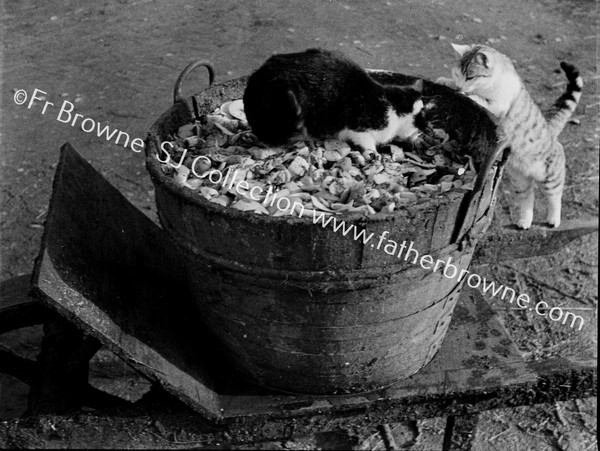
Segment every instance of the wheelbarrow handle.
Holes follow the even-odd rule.
[[[215,72],[213,64],[207,60],[197,60],[199,61],[192,62],[186,66],[177,79],[175,83],[174,92],[174,103],[176,103],[183,99],[181,93],[181,89],[184,79],[197,67],[202,66],[207,68],[209,77],[209,87],[213,84],[215,76]]]

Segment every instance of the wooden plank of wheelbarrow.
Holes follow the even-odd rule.
[[[378,418],[382,422],[389,422],[426,417],[467,414],[501,406],[514,406],[539,402],[585,396],[595,391],[596,361],[581,364],[562,359],[556,359],[546,365],[528,363],[523,360],[520,353],[495,314],[478,291],[465,288],[459,300],[448,332],[439,352],[429,365],[413,376],[386,389],[364,394],[329,397],[325,396],[288,396],[270,397],[259,394],[230,393],[221,397],[225,417],[238,417],[270,414],[271,421],[276,417],[282,418],[300,414],[308,415],[332,413],[338,414],[345,410],[368,412],[370,419]],[[294,426],[299,427],[298,419]]]
[[[197,315],[188,302],[189,296],[181,280],[182,269],[178,258],[162,235],[161,229],[132,205],[98,173],[67,143],[62,148],[40,252],[36,262],[33,281],[34,289],[48,305],[89,334],[97,338],[119,356],[134,363],[143,373],[196,410],[211,418],[218,417],[218,397],[209,386],[209,377],[202,373],[203,364],[197,363],[210,351],[196,321]]]
[[[598,231],[598,217],[563,221],[559,228],[550,228],[543,224],[534,224],[528,231],[520,230],[511,225],[500,226],[493,223],[486,233],[479,241],[473,256],[472,265],[492,264],[510,260],[548,255],[558,251],[572,241],[587,234]]]
[[[154,401],[141,402],[129,408],[97,410],[76,413],[71,416],[56,416],[5,423],[11,430],[41,434],[39,424],[47,424],[50,420],[60,431],[63,425],[68,425],[70,433],[59,437],[51,431],[54,446],[77,443],[77,437],[85,437],[86,446],[124,447],[112,431],[128,431],[132,439],[128,446],[142,447],[163,444],[174,446],[203,446],[208,447],[230,443],[255,443],[260,441],[286,439],[333,430],[347,430],[354,436],[367,437],[377,425],[421,418],[468,415],[491,409],[557,401],[596,395],[596,361],[576,362],[562,358],[528,363],[514,359],[514,345],[507,338],[497,319],[477,292],[466,290],[444,344],[432,363],[418,374],[385,390],[363,395],[328,397],[317,397],[266,393],[258,389],[249,389],[245,395],[221,394],[222,398],[231,397],[224,405],[231,420],[220,425],[209,423],[174,400],[158,396]],[[487,344],[500,343],[501,348],[496,350],[480,346],[479,341]],[[271,409],[266,410],[267,398],[271,403]],[[505,365],[503,358],[514,361]],[[490,335],[498,339],[489,342]],[[492,357],[499,351],[497,360]]]

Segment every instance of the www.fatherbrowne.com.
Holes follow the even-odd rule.
[[[474,288],[478,288],[485,294],[490,293],[494,297],[499,296],[503,300],[510,295],[509,304],[515,301],[519,308],[534,311],[541,316],[547,316],[550,320],[566,324],[570,321],[571,329],[578,325],[580,331],[585,323],[583,318],[568,311],[564,311],[559,307],[550,307],[546,302],[541,301],[531,308],[529,295],[523,293],[517,296],[515,290],[509,287],[499,285],[465,269],[458,270],[456,266],[451,263],[451,257],[444,261],[439,259],[435,262],[432,256],[426,254],[421,256],[417,250],[413,248],[414,243],[404,241],[400,244],[393,240],[387,239],[389,231],[384,231],[379,235],[376,246],[374,241],[370,246],[379,250],[385,241],[387,242],[383,247],[383,251],[390,255],[396,255],[399,260],[404,252],[404,260],[408,261],[412,257],[412,264],[418,264],[423,268],[434,272],[442,268],[444,277],[451,279],[458,277],[458,281],[465,279],[468,286]],[[279,210],[296,214],[300,217],[312,215],[313,224],[319,224],[323,227],[331,226],[335,232],[340,232],[345,236],[350,236],[366,245],[375,237],[373,233],[367,234],[365,229],[360,230],[353,224],[347,225],[344,220],[338,221],[331,213],[319,212],[312,210],[306,211],[304,205],[285,196],[278,196],[270,185],[262,202],[263,206],[270,207],[274,206]],[[254,201],[261,201],[262,188],[258,186],[250,187],[246,181],[236,178],[237,169],[231,176],[230,171],[224,176],[220,171],[215,169],[202,174],[197,174],[195,170],[195,163],[206,156],[198,156],[193,162],[191,170],[197,177],[206,178],[213,184],[221,185],[230,189],[234,188],[237,193]],[[157,158],[161,163],[169,163],[170,156],[167,150],[161,144],[161,149],[168,158],[164,160]],[[172,167],[177,168],[181,166],[184,156],[180,162]]]
[[[443,275],[450,279],[457,278],[458,282],[465,278],[468,287],[477,288],[485,294],[490,293],[494,297],[498,296],[502,299],[509,298],[508,302],[512,304],[515,300],[519,308],[534,311],[541,316],[546,316],[552,321],[566,324],[570,321],[570,328],[578,326],[578,330],[582,330],[584,323],[584,318],[567,311],[563,311],[560,307],[550,307],[546,302],[540,301],[531,308],[529,295],[523,293],[518,295],[512,288],[497,284],[465,269],[458,270],[456,266],[451,263],[451,256],[446,260],[439,260],[435,261],[431,255],[420,255],[418,251],[413,248],[414,243],[405,241],[401,243],[388,239],[389,231],[383,231],[371,244],[372,248],[380,249],[383,245],[383,251],[390,255],[396,255],[399,259],[403,257],[404,261],[410,261],[414,264],[419,264],[422,268],[434,271],[443,269]],[[343,235],[353,237],[354,240],[361,240],[363,244],[368,244],[374,237],[373,233],[367,234],[364,229],[360,230],[353,224],[348,225],[344,220],[338,221],[334,216],[312,210],[312,220],[314,224],[319,224],[323,227],[331,226],[335,232],[339,232]],[[288,209],[293,211],[301,217],[305,215],[304,206],[295,201],[292,205],[288,204]]]

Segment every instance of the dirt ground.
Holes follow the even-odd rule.
[[[345,0],[273,1],[193,0],[156,1],[150,0],[56,1],[20,0],[0,3],[2,20],[0,82],[2,86],[0,144],[1,153],[0,281],[30,272],[39,246],[60,146],[68,141],[138,208],[155,220],[152,185],[145,171],[143,156],[57,120],[58,107],[66,100],[74,104],[76,112],[143,139],[152,123],[170,106],[174,81],[187,62],[205,57],[215,63],[218,82],[248,74],[273,53],[297,51],[316,46],[342,50],[365,67],[386,69],[433,79],[448,74],[455,57],[449,43],[488,42],[512,58],[534,99],[548,107],[566,87],[558,62],[567,61],[577,65],[585,81],[584,93],[575,117],[580,123],[567,125],[560,138],[567,152],[567,186],[563,202],[565,218],[589,218],[598,216],[598,155],[599,121],[597,3],[589,0],[503,0],[423,1]],[[555,255],[482,268],[479,273],[514,286],[536,298],[582,315],[588,324],[581,332],[497,302],[492,303],[527,359],[563,356],[596,357],[597,341],[598,233],[577,240]],[[493,411],[482,414],[475,439],[474,450],[596,450],[596,397],[562,403]],[[0,420],[22,415],[26,400],[27,386],[0,374]],[[414,450],[439,449],[444,425],[443,418],[417,422],[405,435]],[[32,330],[5,338],[4,345],[35,354],[40,331]],[[13,101],[15,92],[23,88],[30,96],[37,87],[56,108],[42,115],[43,102],[36,102],[30,109]],[[206,86],[206,74],[199,70],[190,77],[184,89],[188,95]],[[277,449],[304,449],[318,446],[309,440],[265,445]],[[504,192],[498,207],[497,221],[508,221],[511,200]],[[331,439],[325,447],[344,446]],[[121,446],[135,446],[124,438]],[[542,203],[536,217],[542,217]]]

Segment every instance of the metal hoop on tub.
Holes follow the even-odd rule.
[[[206,68],[208,72],[209,78],[209,88],[213,83],[215,78],[215,74],[214,65],[210,61],[206,60],[197,60],[199,61],[192,62],[185,67],[177,79],[175,83],[173,98],[175,103],[176,103],[184,99],[181,93],[181,89],[184,79],[196,68],[201,66]]]

